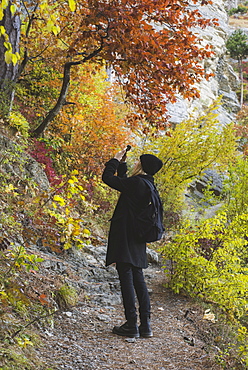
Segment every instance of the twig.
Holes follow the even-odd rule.
[[[48,314],[47,314],[43,316],[37,317],[27,324],[20,329],[18,330],[13,334],[12,334],[11,338],[13,338],[17,336],[18,334],[29,326],[33,324],[35,322],[48,317],[53,315],[62,310],[58,309],[53,312]]]

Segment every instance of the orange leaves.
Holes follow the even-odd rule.
[[[61,149],[62,161],[66,161],[66,165],[68,169],[77,168],[82,175],[100,174],[102,170],[102,165],[115,151],[117,147],[121,147],[126,140],[129,134],[125,120],[127,112],[127,108],[123,102],[120,92],[106,81],[107,75],[105,69],[89,63],[79,68],[77,75],[73,73],[73,79],[68,97],[69,101],[76,102],[76,104],[71,106],[69,105],[64,107],[59,117],[50,132],[51,136],[59,136],[65,139]]]
[[[40,303],[44,306],[50,306],[49,300],[48,299],[46,295],[44,294],[40,294],[39,299]]]
[[[196,81],[196,77],[203,75],[203,69],[197,62],[211,55],[197,46],[197,38],[191,31],[191,27],[197,26],[205,27],[209,24],[209,20],[203,19],[198,11],[190,11],[186,3],[175,1],[169,3],[163,1],[157,2],[147,1],[144,3],[136,2],[135,13],[126,9],[125,13],[120,8],[124,6],[122,2],[114,3],[114,7],[120,16],[112,19],[114,25],[111,29],[115,56],[117,49],[120,54],[119,59],[113,57],[112,61],[116,71],[125,81],[124,88],[129,99],[145,113],[150,115],[153,110],[154,120],[162,118],[155,108],[158,104],[163,106],[174,97],[175,93],[179,90],[186,98],[198,93],[191,89],[188,93],[188,88]],[[134,6],[132,1],[126,1],[125,6]],[[161,108],[160,113],[164,114],[165,109]],[[164,66],[170,64],[170,69]],[[122,32],[124,27],[127,32]],[[157,24],[153,28],[151,24]],[[195,74],[191,73],[193,68]]]
[[[136,108],[136,112],[146,116],[151,124],[156,126],[158,121],[164,122],[166,111],[166,104],[175,100],[175,96],[179,91],[185,99],[198,96],[197,90],[191,87],[202,77],[206,77],[201,61],[211,56],[212,52],[208,47],[201,47],[197,35],[193,33],[191,29],[216,25],[216,19],[211,20],[203,18],[198,9],[192,10],[189,5],[189,1],[179,0],[113,0],[109,2],[102,0],[69,0],[65,2],[61,0],[56,2],[56,7],[53,1],[48,1],[48,7],[55,11],[53,19],[46,8],[39,17],[40,8],[36,10],[37,16],[33,22],[29,37],[24,40],[30,43],[31,57],[42,56],[54,70],[61,71],[64,63],[68,61],[68,57],[75,63],[89,59],[90,62],[107,63],[115,70],[115,76],[122,86],[127,98]],[[54,22],[51,30],[43,29],[43,23],[50,19]],[[201,0],[203,6],[212,2],[205,0]],[[55,26],[57,31],[52,31]],[[41,21],[42,17],[47,19]]]

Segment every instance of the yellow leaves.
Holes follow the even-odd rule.
[[[6,200],[7,198],[11,199],[9,198],[15,198],[20,194],[15,191],[16,190],[18,189],[12,184],[10,184],[6,185],[3,189],[4,194],[5,193]]]
[[[74,12],[76,9],[76,1],[74,0],[68,0],[69,7],[72,12]]]
[[[166,260],[171,259],[175,264],[170,276],[170,285],[174,291],[180,291],[181,288],[192,296],[197,296],[215,303],[229,314],[242,316],[247,309],[247,301],[245,297],[248,289],[248,269],[244,266],[244,261],[246,257],[246,242],[242,225],[242,215],[239,220],[227,221],[225,211],[211,219],[207,219],[195,226],[187,224],[173,238],[172,242],[167,243],[161,250]],[[209,311],[205,311],[203,319],[215,322],[217,318]]]
[[[13,184],[9,184],[8,186],[7,184],[4,190],[6,193],[11,193],[14,191],[12,190],[18,189],[14,187]]]
[[[33,343],[27,335],[22,335],[21,337],[17,337],[16,339],[19,346],[23,348],[25,348],[28,346],[26,345],[31,345],[31,346],[35,345]]]
[[[29,124],[27,120],[25,118],[20,112],[13,110],[12,111],[9,115],[9,122],[10,126],[15,127],[24,137],[28,137],[29,128]],[[16,57],[15,60],[17,59]],[[13,58],[13,55],[12,56]]]
[[[82,233],[83,231],[83,236],[90,236],[91,234],[91,232],[87,229],[83,229]]]
[[[52,28],[52,31],[55,36],[57,36],[59,33],[61,29],[60,28],[58,25],[54,25]]]
[[[53,197],[54,201],[55,201],[59,203],[59,205],[64,206],[66,204],[65,199],[64,199],[58,195],[56,195]]]
[[[14,15],[16,11],[16,5],[14,4],[13,3],[10,7],[11,14]]]
[[[5,54],[5,61],[7,64],[11,64],[12,60],[12,52],[10,51],[6,51]]]
[[[54,22],[52,18],[49,18],[46,25],[46,28],[48,32],[52,32],[52,31],[54,27]]]
[[[1,25],[0,28],[0,35],[5,35],[6,34],[6,30],[5,30],[4,26]]]
[[[78,247],[82,247],[86,243],[80,238],[88,238],[91,234],[89,230],[85,228],[83,230],[81,227],[81,223],[84,221],[80,219],[74,219],[70,217],[65,220],[63,235],[61,238],[61,241],[63,244],[64,249],[68,249],[75,245]]]
[[[20,56],[18,52],[14,53],[12,51],[12,46],[10,42],[9,43],[9,38],[4,27],[2,26],[0,26],[0,36],[2,35],[4,38],[5,39],[4,44],[5,49],[6,47],[5,57],[5,61],[7,64],[11,64],[12,62],[15,66],[20,59]]]
[[[7,296],[6,292],[2,291],[0,291],[0,300],[4,300],[8,299],[8,294]]]
[[[70,236],[79,236],[81,233],[86,235],[90,235],[90,234],[89,230],[85,229],[82,230],[81,227],[81,223],[84,221],[81,219],[74,219],[70,217],[70,218],[67,219],[65,223],[65,229],[66,227],[65,233],[67,237]],[[86,232],[84,231],[87,230]]]
[[[15,66],[20,58],[19,53],[14,53],[16,54],[12,54],[12,62]]]
[[[41,13],[41,17],[45,19],[46,23],[45,30],[49,32],[49,33],[53,33],[56,37],[58,35],[61,29],[58,23],[59,19],[58,14],[56,14],[56,10],[55,7],[57,6],[50,6],[46,0],[40,4],[40,8],[39,8]]]
[[[85,227],[84,222],[79,213],[75,209],[75,205],[79,200],[85,202],[86,202],[85,196],[81,194],[84,189],[80,184],[80,182],[77,176],[79,171],[75,170],[67,180],[63,176],[63,183],[60,185],[62,190],[60,194],[54,194],[51,198],[51,206],[47,207],[46,212],[49,216],[53,218],[58,228],[59,232],[58,237],[61,244],[62,242],[64,250],[65,249],[71,248],[73,245],[79,248],[84,246],[85,242],[89,238],[91,234],[89,230]]]
[[[73,170],[71,174],[72,176],[80,174],[79,173],[79,171],[77,170]]]
[[[172,204],[179,208],[184,201],[184,193],[185,189],[196,177],[201,175],[202,171],[207,168],[213,168],[213,162],[216,170],[224,171],[236,154],[236,139],[231,125],[226,125],[221,132],[216,117],[216,111],[220,104],[220,100],[216,100],[204,113],[200,115],[194,111],[190,119],[183,121],[176,126],[171,137],[164,135],[158,138],[151,139],[143,150],[145,151],[157,149],[158,156],[162,159],[165,164],[157,176],[160,188],[163,195],[164,201],[170,208]]]
[[[40,5],[40,10],[43,11],[47,9],[48,9],[48,4],[47,0],[43,0],[40,4],[39,7]]]
[[[2,0],[0,6],[3,10],[6,8],[7,8],[9,1],[7,0]]]
[[[247,328],[243,326],[239,328],[238,331],[240,335],[246,335],[247,333]]]
[[[64,242],[63,248],[66,250],[70,249],[72,246],[71,242],[66,242],[65,244]]]
[[[60,30],[61,30],[59,25],[55,25],[54,23],[55,21],[51,18],[50,18],[47,23],[46,27],[48,32],[52,32],[56,37],[59,34]]]
[[[6,49],[7,49],[5,53],[5,61],[8,65],[9,64],[13,63],[14,65],[17,64],[20,59],[20,56],[18,52],[14,53],[12,51],[12,45],[8,42],[7,41],[3,43]]]
[[[75,184],[73,183],[78,182],[78,179],[74,176],[72,176],[71,179],[68,180],[69,185],[70,184]]]

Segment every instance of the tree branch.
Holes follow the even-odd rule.
[[[91,53],[83,58],[83,59],[78,61],[70,62],[65,63],[64,68],[63,77],[63,81],[59,97],[54,107],[49,111],[47,115],[39,126],[33,131],[31,135],[36,138],[40,136],[44,131],[48,125],[55,117],[66,103],[66,98],[68,90],[70,83],[70,75],[71,67],[73,66],[80,65],[93,58],[100,53],[104,46],[104,38],[106,37],[101,37],[101,45]]]
[[[45,315],[37,317],[21,328],[11,335],[11,338],[13,338],[17,336],[20,332],[24,330],[35,322],[48,317],[54,315],[62,310],[58,309],[56,310],[51,313],[49,313]]]

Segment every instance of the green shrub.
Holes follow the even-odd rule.
[[[239,343],[239,350],[242,361],[248,364],[248,334],[244,327],[240,322],[241,318],[247,315],[248,299],[247,300],[248,284],[248,268],[246,264],[248,253],[248,244],[247,240],[248,230],[248,212],[238,214],[230,221],[227,217],[227,213],[223,212],[217,216],[194,225],[185,221],[180,231],[173,237],[171,241],[164,245],[161,250],[163,257],[166,262],[165,271],[169,277],[168,285],[175,293],[185,292],[191,296],[195,297],[218,306],[223,311],[230,322],[237,323],[240,329],[237,334],[237,340]]]
[[[233,8],[228,11],[228,15],[231,16],[234,14],[240,13],[241,14],[245,14],[247,11],[247,7],[243,5],[238,5],[238,7],[237,8]]]

